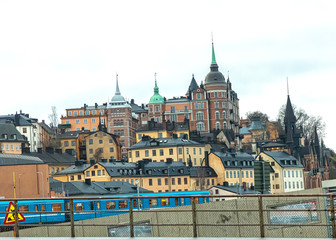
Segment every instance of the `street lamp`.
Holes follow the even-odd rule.
[[[138,201],[138,210],[140,210],[140,206],[139,193],[139,180],[137,179],[136,178],[135,183],[137,187],[137,191]]]
[[[44,185],[43,176],[43,172],[36,172],[37,174],[41,174],[42,182],[42,196],[44,199]]]

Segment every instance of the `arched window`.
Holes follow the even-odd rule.
[[[222,113],[223,119],[226,119],[226,111],[223,111]]]
[[[223,125],[223,129],[227,129],[227,124],[224,120]]]
[[[216,122],[216,128],[217,130],[220,129],[220,122]]]
[[[197,131],[204,131],[204,123],[202,122],[198,122],[196,125]]]
[[[220,115],[219,111],[216,111],[215,114],[215,119],[218,120],[220,119]]]

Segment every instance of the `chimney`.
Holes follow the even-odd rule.
[[[223,184],[224,187],[228,187],[229,185],[230,184],[226,181],[224,181]]]
[[[142,105],[141,103],[141,108],[144,109],[145,108],[143,103]]]
[[[91,185],[91,180],[92,179],[88,178],[86,180],[85,178],[85,182],[87,185]]]
[[[109,160],[110,163],[112,163],[116,161],[117,160],[113,157],[112,156]]]
[[[55,152],[59,154],[62,154],[62,149],[55,149]]]
[[[93,158],[92,160],[91,158],[90,163],[91,166],[95,164],[95,160]]]
[[[107,159],[105,158],[101,158],[101,162],[107,162]]]
[[[177,134],[173,134],[173,138],[176,139],[178,138],[178,135]]]
[[[209,160],[208,155],[208,151],[205,151],[205,167],[209,167]]]
[[[172,158],[167,158],[166,161],[167,164],[172,164],[173,160]]]
[[[54,153],[54,151],[53,147],[46,147],[46,152],[52,154]]]
[[[139,160],[138,163],[138,168],[142,170],[143,173],[144,171],[144,167],[145,163],[144,160]]]
[[[134,99],[131,99],[131,104],[134,104]]]
[[[42,148],[37,148],[39,154],[40,153],[41,155],[42,151]]]
[[[23,147],[22,149],[22,153],[27,153],[25,154],[30,153],[30,148],[28,147]]]

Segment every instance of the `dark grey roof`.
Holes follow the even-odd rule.
[[[209,167],[199,167],[194,166],[196,167],[190,167],[190,177],[217,177],[217,175],[213,168]]]
[[[224,167],[227,168],[249,168],[253,168],[255,159],[254,158],[253,156],[247,153],[243,152],[214,152],[213,154],[217,155],[221,160]]]
[[[118,162],[99,162],[99,164],[105,168],[108,174],[112,177],[140,176],[177,176],[181,175],[182,176],[189,175],[189,169],[184,163],[178,162],[173,162],[169,163],[165,162],[152,162],[148,159],[146,160],[141,160],[136,163]]]
[[[74,165],[67,168],[63,170],[56,173],[55,175],[65,175],[69,174],[84,173],[85,170],[87,169],[92,165],[88,164],[83,164],[81,165]]]
[[[129,183],[120,181],[98,182],[90,182],[89,184],[84,182],[68,182],[50,181],[50,190],[59,193],[64,193],[68,196],[77,196],[81,195],[84,196],[91,195],[89,196],[100,195],[106,195],[127,194],[137,194],[137,186]],[[153,192],[143,188],[139,188],[139,193],[151,193]]]
[[[143,140],[133,145],[130,149],[134,149],[153,148],[162,147],[181,146],[203,146],[203,144],[190,140],[179,138],[157,138],[159,139],[155,139]]]
[[[42,128],[47,132],[50,134],[55,134],[55,130],[49,126],[44,122],[44,121],[43,119],[41,123],[40,123]]]
[[[187,93],[191,92],[198,88],[199,88],[199,87],[194,77],[194,76],[193,74],[191,82],[188,88],[188,92]]]
[[[37,122],[37,119],[29,118],[29,115],[27,114],[21,114],[23,113],[17,114],[17,112],[14,116],[14,114],[8,115],[4,115],[0,116],[0,123],[6,123],[9,121],[17,126],[31,126],[33,122],[34,123]]]
[[[214,188],[218,188],[223,190],[238,194],[243,194],[241,195],[248,194],[260,194],[260,192],[253,190],[249,188],[246,188],[246,191],[242,186],[236,185],[238,186],[230,186],[216,185],[218,186],[214,186]]]
[[[1,154],[0,152],[0,164],[1,166],[18,165],[27,165],[40,164],[44,164],[44,162],[40,159],[36,157],[32,156],[28,156],[13,154]]]
[[[166,104],[180,102],[190,102],[190,99],[185,98],[187,97],[180,96],[182,97],[173,97],[172,99],[168,99],[166,102]]]
[[[132,109],[132,112],[137,113],[147,113],[148,111],[140,106],[136,104],[131,102],[130,104]]]
[[[161,123],[155,122],[153,118],[152,120],[148,121],[149,122],[145,125],[139,128],[138,128],[137,132],[152,131],[162,130],[173,131],[189,130],[189,121],[179,122],[171,122],[169,121]]]
[[[268,151],[264,151],[265,154],[273,158],[281,167],[286,168],[303,168],[303,166],[294,156],[287,154],[289,153],[284,152]]]
[[[86,133],[88,134],[93,133],[89,130],[82,130],[78,131],[72,131],[66,132],[57,136],[59,137],[57,138],[61,139],[65,139],[78,138],[80,133]]]
[[[240,130],[240,134],[244,135],[247,134],[251,134],[251,130],[264,130],[266,128],[264,123],[261,122],[260,117],[254,117],[256,118],[252,118],[251,123],[251,125],[244,127],[243,126]]]
[[[0,123],[0,141],[4,141],[19,142],[26,142],[26,140],[23,135],[19,132],[13,124],[5,123],[4,124]],[[6,138],[5,139],[5,134],[8,137]]]
[[[44,163],[52,165],[71,165],[75,164],[76,159],[71,155],[67,153],[49,153],[45,152],[41,153],[37,152],[32,152],[23,154],[25,156],[32,156],[37,157],[43,161]]]

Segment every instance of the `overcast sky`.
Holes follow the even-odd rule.
[[[233,89],[237,92],[240,102],[240,113],[243,118],[248,111],[260,110],[275,120],[281,105],[286,104],[287,92],[286,80],[288,76],[290,96],[293,104],[305,110],[309,115],[322,116],[326,124],[326,133],[325,142],[327,146],[336,150],[336,144],[333,138],[336,134],[334,123],[335,119],[336,43],[336,32],[335,1],[192,1],[38,1],[10,1],[0,1],[0,114],[11,114],[21,110],[36,118],[48,120],[48,116],[51,112],[51,106],[56,106],[59,116],[65,113],[65,109],[107,102],[115,93],[115,76],[118,72],[120,89],[123,96],[129,99],[133,98],[139,104],[148,102],[153,93],[154,81],[154,73],[157,72],[157,78],[160,94],[168,98],[185,95],[192,76],[200,83],[209,71],[211,60],[211,33],[213,33],[217,63],[221,72],[227,77],[228,70]]]

